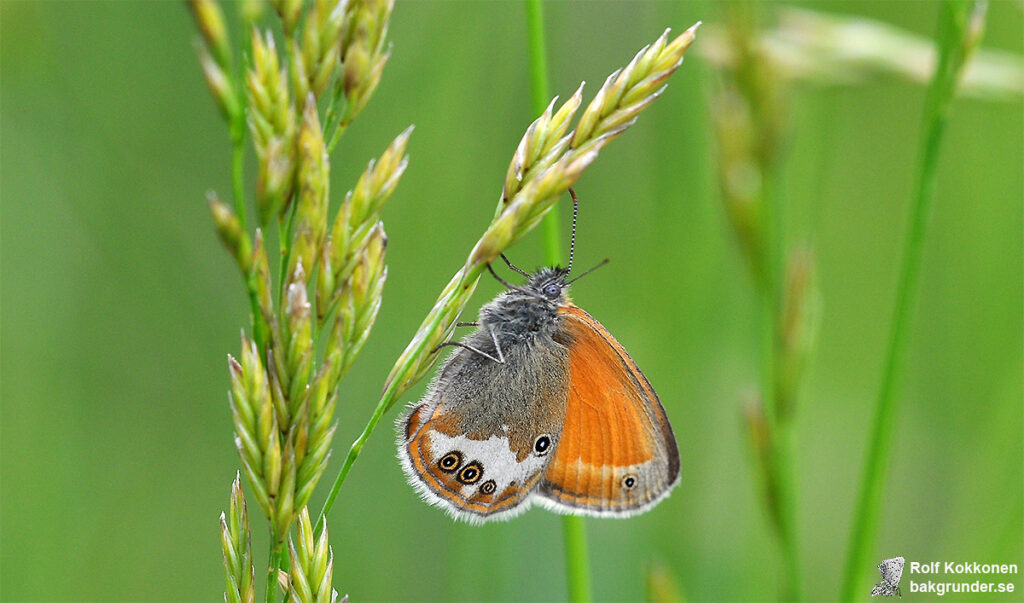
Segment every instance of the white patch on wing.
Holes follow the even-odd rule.
[[[451,437],[436,431],[430,431],[426,434],[430,439],[430,448],[435,456],[431,461],[435,463],[451,450],[459,450],[463,455],[463,466],[475,460],[483,467],[483,475],[476,483],[462,487],[459,492],[465,497],[469,498],[480,484],[488,480],[494,480],[497,486],[496,491],[500,493],[514,481],[521,487],[529,476],[533,475],[542,469],[547,459],[530,454],[520,464],[515,453],[511,450],[508,438],[495,435],[485,440],[475,440],[462,436]]]

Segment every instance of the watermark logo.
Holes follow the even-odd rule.
[[[890,596],[897,595],[902,599],[902,594],[899,588],[899,583],[901,579],[905,562],[904,557],[900,556],[893,558],[884,560],[877,566],[881,574],[882,581],[875,585],[871,592],[871,596]]]

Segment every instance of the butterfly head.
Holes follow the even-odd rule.
[[[565,302],[569,285],[567,281],[568,269],[557,267],[553,268],[543,268],[531,276],[525,286],[526,290],[545,300],[554,303]]]

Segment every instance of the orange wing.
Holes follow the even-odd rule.
[[[569,353],[570,387],[564,425],[558,447],[538,491],[542,503],[556,511],[607,516],[624,516],[645,511],[663,498],[679,479],[680,463],[677,445],[663,407],[649,382],[624,349],[594,318],[575,305],[567,304],[559,312]]]

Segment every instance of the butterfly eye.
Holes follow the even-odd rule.
[[[493,480],[489,480],[480,485],[480,491],[486,495],[490,495],[494,493],[496,489],[496,484]]]
[[[552,283],[545,286],[542,292],[547,296],[551,298],[555,298],[559,296],[561,292],[561,288],[556,284]]]
[[[625,489],[629,490],[633,489],[636,485],[637,481],[636,477],[631,475],[626,475],[622,481],[622,485]]]
[[[483,474],[483,467],[477,462],[475,461],[468,464],[458,472],[457,478],[459,482],[467,485],[475,483],[480,480]]]
[[[447,473],[454,473],[462,463],[462,454],[457,451],[451,451],[442,457],[438,463],[441,470]]]
[[[549,451],[551,443],[549,436],[545,435],[540,435],[535,441],[534,445],[534,449],[535,453],[539,456],[545,455]]]

